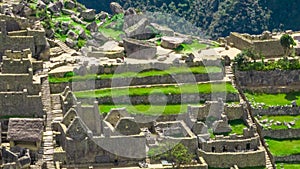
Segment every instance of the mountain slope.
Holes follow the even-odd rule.
[[[300,10],[298,10],[298,6],[300,6],[300,0],[294,0],[287,1],[277,0],[243,0],[245,1],[237,0],[212,0],[208,1],[204,0],[115,0],[126,8],[133,7],[146,11],[153,11],[165,13],[182,17],[197,26],[202,28],[203,32],[213,37],[226,36],[232,31],[245,32],[253,34],[258,34],[265,30],[292,29],[296,30],[300,29]],[[83,3],[88,7],[109,12],[109,4],[113,0],[77,0]],[[176,20],[173,21],[175,24]]]

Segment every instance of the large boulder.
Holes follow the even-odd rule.
[[[74,40],[77,40],[79,36],[73,31],[71,30],[69,30],[67,34],[68,38],[70,38]]]
[[[67,38],[65,42],[68,47],[73,48],[74,48],[76,44],[75,41],[71,40],[73,39]]]
[[[86,29],[92,32],[94,32],[98,31],[98,26],[96,22],[95,21],[91,23],[86,26]]]
[[[158,33],[164,36],[174,36],[174,34],[175,34],[173,30],[167,27],[162,26],[155,23],[151,23],[150,25],[153,26],[157,31],[158,29]]]
[[[58,13],[59,12],[59,8],[55,5],[57,4],[52,3],[51,2],[48,6],[49,11],[52,13]]]
[[[149,39],[155,37],[156,33],[156,31],[153,27],[149,25],[148,19],[144,18],[143,18],[140,20],[135,24],[131,26],[124,30],[126,35],[126,37],[131,38],[142,40]]]
[[[123,39],[124,43],[124,47],[126,54],[127,57],[129,58],[142,59],[146,60],[153,59],[156,57],[157,49],[155,45],[151,44],[148,42],[143,41],[129,38],[125,38]]]
[[[132,15],[136,15],[137,14],[134,8],[128,8],[125,12],[124,14],[125,16]]]
[[[173,37],[165,36],[161,38],[161,46],[168,49],[174,49],[180,46],[184,41],[184,39],[176,37]]]
[[[65,8],[69,9],[72,9],[76,7],[76,3],[75,2],[71,0],[67,0],[67,2],[66,0],[64,4]]]
[[[103,20],[107,18],[108,18],[109,14],[107,12],[101,11],[100,13],[96,15],[96,19]]]
[[[117,14],[124,13],[124,10],[120,4],[115,2],[111,2],[110,4],[110,8],[113,13],[113,14]]]
[[[80,15],[83,19],[87,21],[91,21],[95,20],[96,12],[94,9],[87,9],[83,11],[82,11]]]
[[[23,9],[25,5],[22,3],[18,3],[20,4],[12,4],[12,12],[15,14],[19,14]]]

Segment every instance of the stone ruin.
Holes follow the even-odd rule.
[[[31,164],[37,162],[38,158],[40,157],[40,153],[43,133],[44,129],[44,119],[36,118],[10,118],[8,123],[7,130],[7,137],[2,143],[0,156],[2,157],[0,161],[2,165],[1,167],[6,168],[21,169],[30,167]],[[1,132],[2,136],[3,138],[3,133]],[[9,144],[7,142],[8,140]]]
[[[82,105],[76,98],[70,89],[67,88],[60,96],[63,113],[63,118],[54,120],[51,126],[55,132],[56,147],[54,154],[55,161],[61,162],[62,166],[78,165],[79,164],[86,166],[101,164],[116,164],[121,163],[125,165],[132,164],[145,159],[147,150],[145,149],[155,147],[161,144],[170,143],[181,143],[186,146],[191,153],[196,154],[200,154],[204,161],[208,161],[209,166],[218,167],[244,166],[245,158],[252,158],[258,161],[247,162],[245,166],[256,166],[265,165],[265,151],[260,144],[259,137],[256,132],[256,128],[252,126],[244,129],[243,135],[232,134],[228,136],[217,135],[215,139],[211,139],[208,130],[208,125],[196,119],[207,117],[209,110],[216,120],[209,125],[213,126],[217,126],[218,132],[223,133],[223,126],[228,127],[228,119],[242,119],[244,114],[243,108],[229,108],[222,100],[211,102],[209,106],[203,107],[201,111],[194,112],[190,112],[176,120],[156,122],[155,120],[150,122],[144,122],[137,121],[136,116],[129,114],[125,108],[112,109],[104,118],[99,114],[98,103],[94,101],[94,105],[88,106]],[[218,157],[222,163],[215,163],[213,159]],[[229,159],[236,155],[239,159]],[[228,114],[227,111],[233,111]],[[263,160],[257,160],[258,158]]]
[[[36,117],[42,117],[44,114],[43,107],[41,99],[41,76],[34,73],[42,69],[42,62],[32,62],[32,55],[31,50],[27,49],[22,51],[5,51],[1,65],[0,80],[0,114],[3,116],[9,116]]]
[[[68,88],[61,96],[61,100],[63,112],[63,118],[54,120],[53,125],[52,123],[53,130],[57,132],[56,137],[56,145],[62,151],[54,151],[54,159],[61,162],[65,165],[80,164],[118,163],[123,162],[128,163],[136,161],[138,159],[142,159],[146,154],[146,141],[144,136],[140,135],[140,129],[133,119],[122,113],[122,111],[115,110],[108,114],[105,119],[100,115],[97,102],[92,106],[84,106],[74,100],[72,103],[70,100],[75,98]]]
[[[31,163],[31,159],[30,154],[28,149],[24,149],[19,147],[15,147],[10,149],[8,149],[5,147],[1,147],[2,161],[2,166],[3,168],[7,168],[20,169],[29,168]]]
[[[225,40],[228,45],[233,46],[241,50],[249,49],[253,49],[256,52],[261,54],[266,57],[276,57],[280,56],[280,57],[284,55],[284,51],[283,48],[280,43],[280,39],[278,38],[273,38],[272,34],[269,33],[271,32],[265,32],[261,35],[253,36],[255,35],[241,34],[236,32],[232,32]]]
[[[22,18],[12,17],[5,15],[0,14],[0,29],[1,27],[0,40],[1,45],[0,48],[0,53],[1,61],[4,54],[5,50],[19,50],[30,49],[34,58],[45,60],[48,60],[50,54],[49,52],[50,48],[48,43],[45,37],[45,30],[37,23],[33,24],[26,20],[26,18]],[[30,25],[34,25],[34,27],[30,27]]]

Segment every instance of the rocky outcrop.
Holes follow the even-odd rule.
[[[156,33],[156,31],[149,23],[148,19],[144,18],[142,18],[137,22],[135,24],[135,20],[137,20],[140,18],[139,16],[135,17],[136,16],[127,19],[127,26],[129,27],[124,30],[126,35],[126,37],[131,38],[142,40],[149,39],[155,37]],[[133,24],[132,24],[128,22],[133,22]],[[135,19],[136,17],[138,19]],[[130,26],[131,25],[133,26]]]
[[[174,49],[180,46],[184,41],[182,38],[176,37],[170,37],[164,36],[166,37],[162,37],[161,40],[161,46],[168,49]]]
[[[90,32],[94,32],[98,31],[98,26],[96,22],[95,21],[91,23],[86,26],[86,29],[92,31]]]
[[[76,3],[75,2],[71,0],[69,0],[65,1],[65,5],[64,3],[65,8],[70,9],[72,9],[76,7]]]
[[[130,58],[141,59],[154,59],[156,56],[157,50],[156,46],[147,42],[142,41],[129,38],[125,38],[123,39],[124,43],[124,46],[126,54],[126,56]]]
[[[113,3],[110,3],[110,8],[113,13],[113,14],[117,14],[124,13],[124,10],[120,4],[115,2],[111,2]]]
[[[84,20],[89,21],[93,21],[94,20],[96,15],[96,11],[93,9],[87,9],[83,11],[80,13],[80,15],[83,19]]]

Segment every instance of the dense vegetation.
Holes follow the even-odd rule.
[[[300,1],[294,0],[289,1],[275,0],[247,0],[243,1],[231,0],[213,0],[209,1],[199,0],[122,0],[105,0],[101,1],[95,0],[91,0],[87,1],[83,0],[77,0],[90,8],[94,8],[100,11],[105,11],[109,12],[109,2],[116,1],[124,6],[124,8],[135,7],[145,11],[155,11],[161,13],[167,13],[178,16],[178,18],[174,17],[167,19],[163,19],[161,18],[167,15],[157,15],[156,18],[165,21],[168,26],[175,27],[188,33],[195,33],[195,29],[189,29],[184,26],[188,25],[183,23],[185,19],[196,26],[201,28],[204,33],[213,37],[224,36],[228,35],[232,31],[245,32],[253,34],[260,33],[264,30],[283,29],[293,29],[298,30],[300,26],[300,22],[298,6],[300,5]]]

